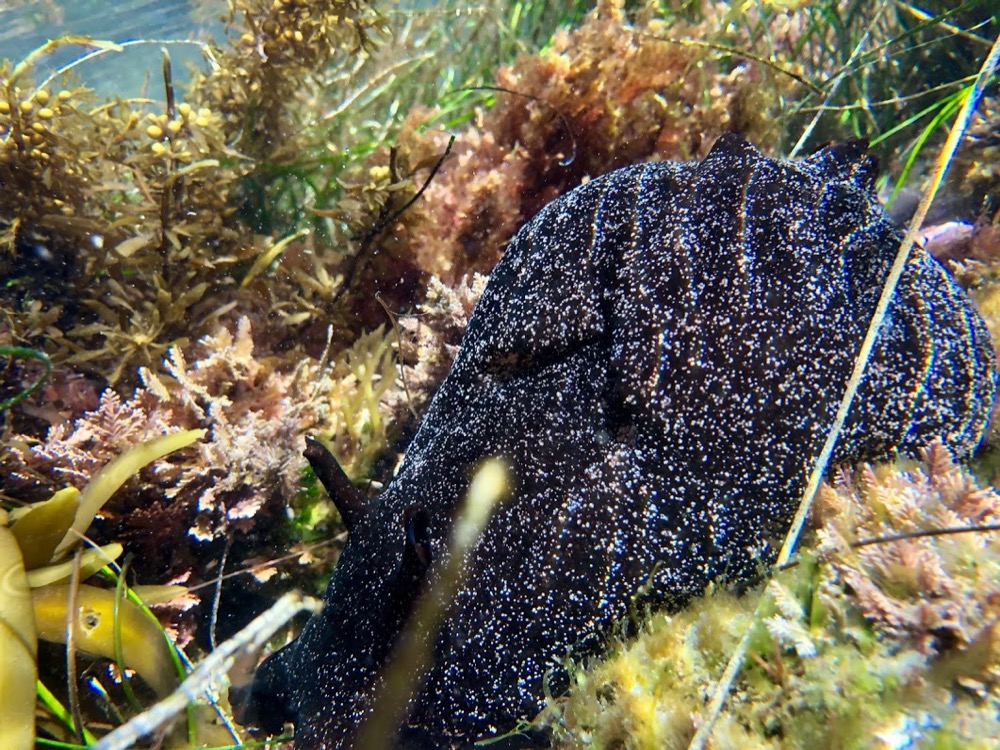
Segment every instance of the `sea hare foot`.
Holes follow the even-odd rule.
[[[475,310],[453,368],[434,399],[397,475],[381,496],[368,502],[336,478],[328,482],[350,525],[349,538],[326,595],[326,608],[309,622],[299,638],[260,667],[246,708],[269,729],[294,721],[297,748],[350,747],[371,706],[381,670],[418,592],[436,572],[427,561],[444,555],[454,512],[469,483],[470,469],[487,457],[502,456],[512,468],[516,490],[496,512],[469,560],[469,574],[433,644],[433,661],[399,731],[399,745],[447,748],[502,733],[533,716],[543,703],[543,679],[553,691],[565,684],[562,658],[597,652],[612,625],[628,615],[638,596],[653,606],[678,607],[713,580],[745,581],[760,575],[786,531],[810,469],[829,429],[901,235],[874,197],[875,162],[860,141],[830,147],[798,163],[768,159],[736,135],[724,135],[701,163],[641,163],[592,180],[547,206],[516,235]],[[837,461],[856,461],[919,448],[940,437],[959,458],[974,451],[986,427],[997,387],[994,351],[980,316],[944,268],[918,248],[906,268],[836,454]]]

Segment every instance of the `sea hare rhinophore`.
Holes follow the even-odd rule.
[[[798,163],[765,158],[737,135],[724,135],[701,163],[641,163],[593,180],[546,206],[513,240],[472,316],[459,354],[389,487],[369,504],[334,476],[327,479],[349,525],[349,537],[326,596],[326,608],[309,622],[299,638],[260,667],[247,706],[265,728],[295,722],[297,748],[348,747],[368,711],[378,676],[421,584],[428,556],[444,555],[454,510],[468,487],[471,468],[489,456],[502,456],[514,471],[516,490],[496,512],[470,558],[469,573],[434,643],[434,660],[398,734],[401,747],[449,747],[508,731],[542,707],[544,681],[555,691],[564,686],[563,658],[599,651],[610,626],[646,605],[678,607],[716,578],[735,583],[754,579],[772,558],[828,431],[900,238],[873,194],[876,164],[860,141],[830,147]],[[980,317],[943,267],[918,247],[906,268],[836,453],[836,461],[856,461],[919,448],[939,437],[961,458],[976,449],[986,426],[998,385],[993,348]]]

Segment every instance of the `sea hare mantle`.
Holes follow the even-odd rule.
[[[831,146],[800,162],[769,160],[736,135],[724,135],[701,163],[641,163],[592,180],[547,206],[515,236],[472,316],[457,360],[433,401],[394,481],[370,504],[337,477],[326,478],[349,526],[349,538],[326,594],[326,608],[309,622],[299,638],[263,664],[251,689],[247,715],[272,730],[294,721],[297,748],[351,747],[402,624],[428,574],[427,557],[444,555],[455,508],[467,489],[471,468],[487,457],[502,456],[514,472],[514,494],[494,515],[470,558],[469,573],[433,645],[433,662],[398,734],[400,746],[447,748],[508,731],[542,707],[544,682],[556,692],[566,685],[562,659],[599,651],[610,628],[640,604],[677,608],[715,579],[751,581],[773,557],[832,421],[901,236],[874,197],[875,162],[861,141]],[[838,446],[836,461],[855,461],[916,449],[940,437],[959,458],[976,449],[987,423],[998,385],[993,346],[978,313],[944,268],[918,247],[905,270]]]

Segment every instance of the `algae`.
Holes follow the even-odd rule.
[[[843,472],[820,492],[813,535],[794,567],[778,573],[765,587],[774,604],[754,623],[753,613],[764,586],[742,597],[718,590],[677,613],[653,615],[636,639],[619,643],[607,658],[575,672],[568,697],[553,697],[539,721],[554,729],[558,747],[686,748],[704,714],[710,685],[717,680],[742,633],[752,625],[750,656],[708,747],[817,748],[992,746],[996,711],[1000,709],[1000,614],[997,610],[1000,541],[988,531],[927,536],[897,533],[942,528],[960,529],[994,522],[1000,509],[1000,497],[953,463],[946,449],[938,445],[927,450],[923,463],[866,467],[855,473]]]

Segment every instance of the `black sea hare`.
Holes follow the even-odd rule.
[[[472,555],[470,573],[434,643],[434,661],[398,735],[401,746],[456,747],[509,730],[542,707],[544,679],[555,691],[565,684],[561,657],[598,651],[610,627],[640,604],[677,607],[715,579],[752,580],[774,556],[831,423],[901,235],[875,200],[875,162],[859,141],[826,148],[799,163],[767,159],[736,135],[725,135],[701,163],[651,163],[632,166],[595,179],[548,205],[516,235],[471,318],[458,359],[434,399],[394,481],[366,508],[348,487],[332,488],[347,516],[350,536],[328,590],[326,608],[309,622],[299,639],[268,660],[258,673],[247,708],[265,728],[295,722],[297,748],[347,747],[370,708],[373,687],[427,569],[426,557],[444,554],[454,509],[468,487],[470,469],[487,456],[504,456],[515,473],[516,490],[497,511]],[[975,450],[987,424],[997,384],[993,345],[970,300],[936,261],[917,248],[902,279],[835,458],[852,461],[917,449],[939,436],[960,458]]]

